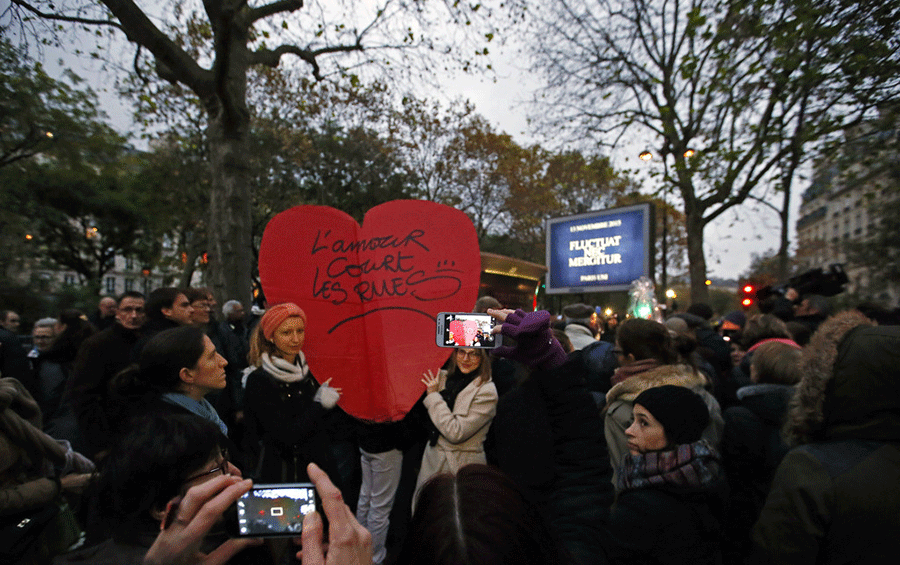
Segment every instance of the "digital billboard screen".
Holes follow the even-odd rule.
[[[551,293],[578,293],[628,290],[632,281],[642,276],[652,277],[652,206],[648,203],[632,206],[593,212],[548,220],[546,256],[548,271],[546,278],[546,292]]]

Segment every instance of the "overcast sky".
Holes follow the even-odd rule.
[[[445,101],[455,97],[462,97],[472,101],[478,112],[490,121],[498,130],[508,133],[519,143],[525,145],[542,141],[530,133],[527,121],[525,104],[538,82],[523,66],[528,62],[511,47],[494,50],[494,67],[497,73],[497,81],[464,75],[446,77],[440,90],[434,94],[435,98]],[[705,245],[709,276],[731,279],[739,277],[749,266],[752,253],[761,253],[771,249],[777,249],[779,237],[779,223],[776,214],[760,205],[747,204],[729,211],[705,229]],[[68,53],[46,49],[43,59],[49,73],[58,77],[62,68],[58,63],[61,58],[64,64],[87,80],[100,96],[104,109],[117,129],[123,132],[138,133],[131,122],[130,109],[110,90],[113,81],[109,73],[101,70],[99,64]],[[612,163],[619,168],[639,169],[653,165],[639,161],[637,156],[643,148],[655,145],[652,141],[645,145],[639,140],[631,140],[631,145],[611,154]],[[791,238],[793,239],[799,201],[798,195],[792,204],[791,217]],[[802,182],[795,192],[799,194],[806,187]],[[648,178],[646,182],[656,182]]]

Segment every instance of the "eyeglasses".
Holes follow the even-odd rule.
[[[461,350],[457,350],[456,353],[458,357],[467,358],[477,358],[481,356],[480,352],[478,350],[468,351]]]
[[[183,481],[183,484],[189,483],[198,479],[203,478],[221,471],[223,475],[228,474],[228,468],[229,462],[227,449],[221,449],[222,459],[217,466],[212,469],[190,477]]]
[[[618,356],[620,356],[624,355],[624,354],[623,350],[619,349],[614,349],[613,348],[612,353]]]

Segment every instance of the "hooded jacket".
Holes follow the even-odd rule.
[[[770,492],[753,533],[756,562],[801,563],[893,563],[900,550],[900,441],[900,327],[877,326],[857,312],[848,312],[833,317],[821,325],[804,352],[802,378],[792,402],[785,430],[789,440],[798,445],[787,454],[778,469]]]

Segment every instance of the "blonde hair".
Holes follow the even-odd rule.
[[[276,355],[278,350],[273,341],[266,339],[263,332],[262,324],[258,323],[255,327],[251,335],[249,342],[249,346],[248,361],[251,366],[261,366],[261,357],[263,353],[267,353],[271,357]]]
[[[481,361],[478,371],[479,386],[483,385],[491,381],[491,362],[486,349],[480,348],[474,348],[479,354]],[[452,374],[457,369],[456,355],[458,351],[467,348],[455,348],[447,364],[447,374]]]
[[[787,385],[793,385],[799,382],[801,377],[801,350],[790,345],[779,342],[767,342],[755,349],[752,355],[751,365],[756,371],[757,382]]]

